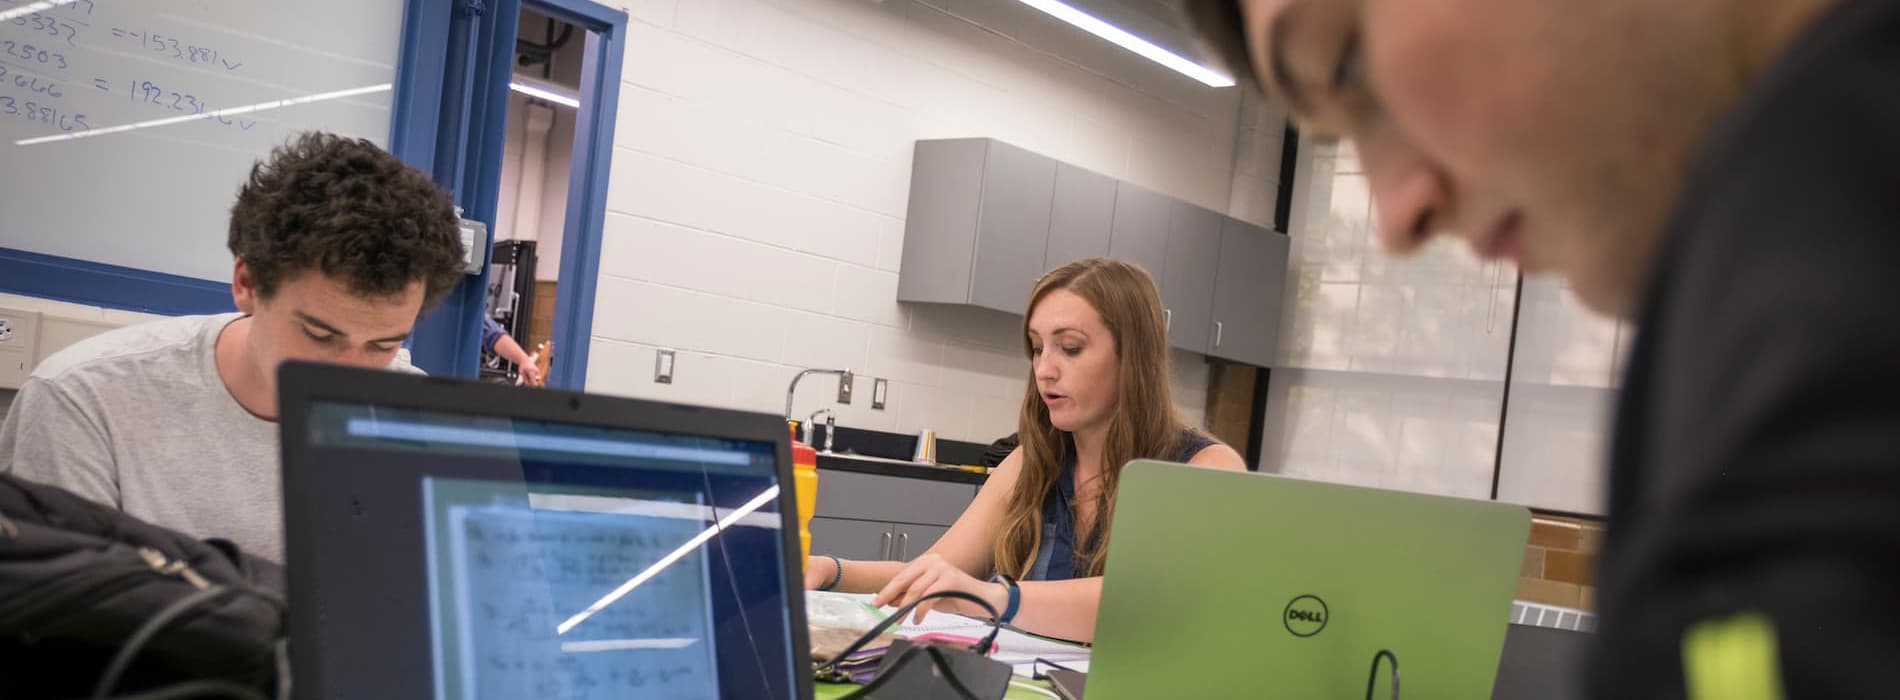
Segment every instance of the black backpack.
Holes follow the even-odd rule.
[[[273,697],[289,679],[278,671],[284,628],[282,566],[241,553],[227,540],[201,540],[136,519],[109,506],[94,503],[65,490],[0,474],[0,668],[0,696],[7,698],[82,698],[164,688],[178,691],[166,697]]]

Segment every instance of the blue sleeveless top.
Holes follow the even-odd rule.
[[[1086,564],[1079,568],[1076,559],[1076,525],[1074,511],[1071,504],[1075,496],[1076,466],[1074,456],[1070,455],[1064,461],[1061,472],[1053,488],[1046,494],[1042,510],[1042,530],[1037,557],[1024,580],[1064,580],[1080,577],[1079,571],[1086,571]],[[1194,431],[1184,431],[1176,453],[1167,457],[1168,461],[1187,463],[1203,449],[1215,444],[1214,440]],[[1086,551],[1093,551],[1099,546],[1105,527],[1098,522],[1091,535]]]

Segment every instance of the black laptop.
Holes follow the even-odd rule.
[[[279,375],[293,688],[296,698],[778,698],[804,700],[812,696],[797,538],[787,428],[776,416],[324,366],[287,363]]]

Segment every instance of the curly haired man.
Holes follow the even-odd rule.
[[[367,141],[313,132],[303,135],[254,166],[232,209],[227,243],[235,258],[231,290],[238,313],[174,318],[123,328],[85,340],[43,361],[21,388],[0,430],[0,472],[57,485],[151,522],[200,537],[228,539],[252,554],[282,560],[281,501],[278,465],[276,366],[289,359],[416,372],[398,354],[421,312],[457,284],[463,252],[450,199],[424,175]]]

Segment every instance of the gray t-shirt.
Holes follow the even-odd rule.
[[[240,314],[172,318],[114,330],[80,342],[42,361],[19,391],[0,431],[0,472],[59,486],[147,521],[198,537],[230,539],[245,551],[278,562],[283,554],[278,425],[245,411],[229,393],[216,369],[214,348],[220,332]],[[400,360],[394,369],[415,370]]]

